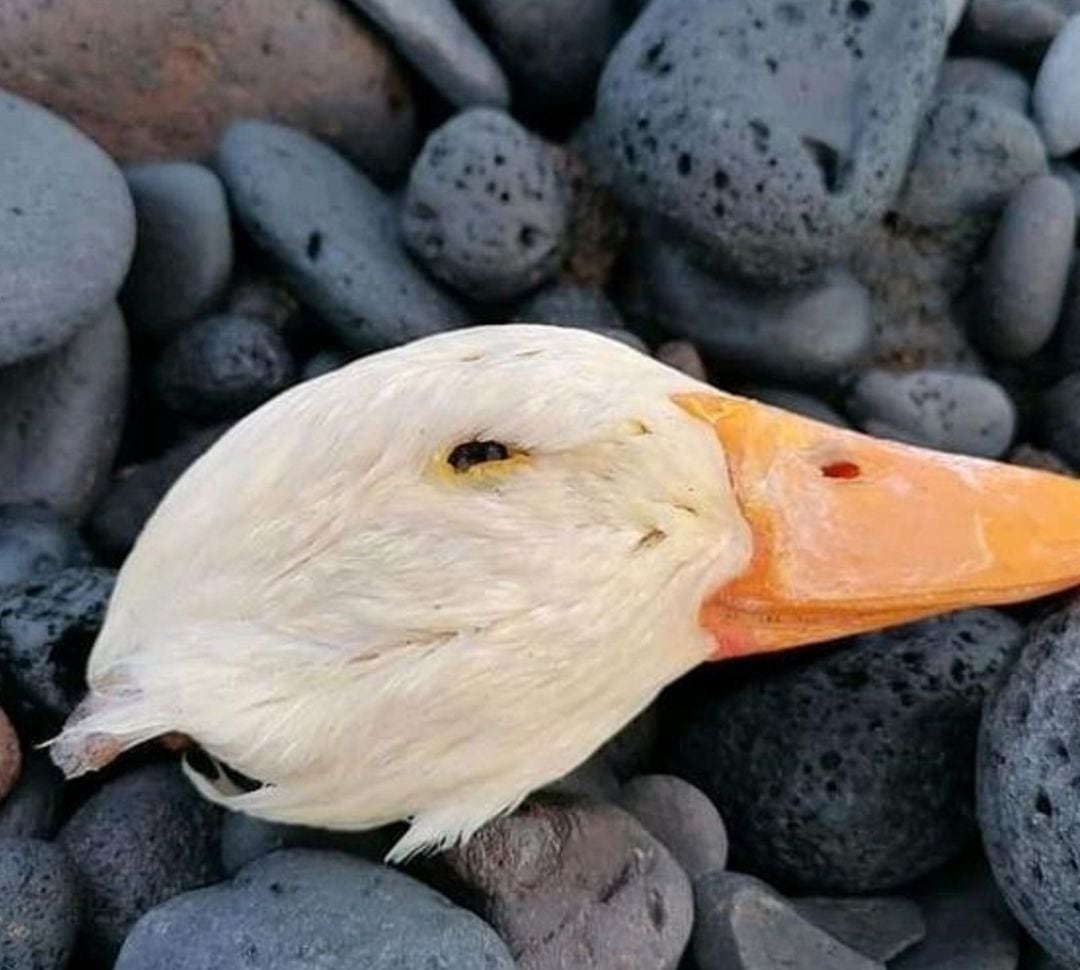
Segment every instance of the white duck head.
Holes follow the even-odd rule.
[[[404,819],[412,824],[392,856],[453,843],[579,764],[672,681],[702,661],[832,638],[966,605],[1013,600],[1072,585],[1080,573],[1080,485],[1054,476],[875,441],[720,393],[616,342],[573,329],[512,325],[458,331],[367,358],[281,395],[234,427],[182,477],[157,510],[124,566],[88,670],[89,693],[52,749],[69,776],[98,767],[131,745],[179,731],[216,759],[263,783],[253,791],[187,771],[207,798],[268,819],[337,828],[366,828]]]

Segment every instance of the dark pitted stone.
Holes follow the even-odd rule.
[[[708,381],[708,374],[706,366],[697,348],[693,343],[683,340],[675,340],[664,343],[656,349],[655,356],[657,360],[703,383]]]
[[[389,198],[344,159],[326,145],[294,129],[259,121],[242,121],[229,127],[218,151],[217,165],[239,217],[256,241],[280,263],[297,295],[323,317],[349,346],[360,351],[393,346],[467,322],[464,310],[433,284],[411,262],[400,246],[397,212]]]
[[[716,872],[699,879],[694,885],[695,919],[692,947],[698,970],[851,970],[883,970],[882,966],[846,946],[803,917],[794,906],[757,879],[736,873]]]
[[[405,171],[412,154],[417,122],[409,83],[396,58],[342,3],[319,0],[156,0],[152,3],[101,4],[98,0],[65,0],[61,4],[36,0],[9,0],[0,7],[0,85],[47,105],[96,139],[111,155],[128,163],[204,158],[211,154],[223,130],[237,117],[268,117],[330,139],[377,177],[397,177]]]
[[[1027,113],[1032,87],[1020,71],[994,60],[975,57],[946,58],[939,81],[938,93],[940,97],[973,95],[994,98],[1022,115]]]
[[[483,917],[489,920],[509,947],[520,970],[546,970],[553,967],[589,967],[598,970],[635,970],[642,967],[675,970],[689,937],[693,913],[692,893],[687,877],[665,849],[633,817],[610,804],[551,800],[530,803],[513,815],[489,823],[464,846],[449,850],[439,861]]]
[[[496,59],[476,34],[451,0],[412,0],[402,3],[391,0],[350,0],[386,32],[396,47],[451,105],[461,108],[479,105],[506,107],[510,99],[509,83]]]
[[[900,186],[924,108],[936,79],[946,43],[944,9],[938,4],[839,3],[826,0],[763,5],[755,0],[721,3],[710,0],[656,0],[645,9],[609,58],[600,83],[596,113],[597,137],[616,187],[626,202],[670,222],[681,236],[703,248],[723,268],[762,284],[792,284],[813,277],[848,253],[868,227],[883,216]]]
[[[1065,22],[1065,5],[1073,0],[971,0],[957,37],[969,48],[993,56],[1003,56],[1029,63],[1037,62]]]
[[[146,522],[168,490],[184,471],[224,433],[225,427],[219,426],[200,431],[171,449],[158,459],[134,466],[121,469],[116,473],[107,491],[92,511],[87,523],[87,533],[92,546],[106,561],[120,563],[130,550]]]
[[[170,408],[182,414],[205,421],[221,421],[240,417],[283,390],[293,382],[296,368],[285,341],[271,325],[258,320],[237,316],[214,316],[185,327],[164,347],[154,369],[154,386],[159,399]]]
[[[60,117],[16,96],[0,90],[0,185],[4,186],[0,212],[0,366],[55,350],[100,316],[119,290],[129,264],[135,241],[135,222],[131,199],[121,172],[101,149]]]
[[[90,554],[84,542],[68,522],[48,508],[31,505],[0,505],[0,589],[32,580],[40,580],[61,569],[71,566],[85,565],[90,562]]]
[[[728,854],[728,840],[723,821],[714,805],[702,792],[682,779],[673,776],[656,774],[636,777],[624,786],[618,802],[664,844],[692,881],[705,874],[725,868]]]
[[[754,386],[742,390],[743,395],[771,405],[836,427],[845,428],[850,427],[849,423],[833,408],[818,398],[804,393],[781,387],[772,387]]]
[[[1080,837],[1075,822],[1080,806],[1080,795],[1074,783],[1080,758],[1080,733],[1073,713],[1080,684],[1080,605],[1075,601],[1033,629],[1019,658],[988,703],[980,736],[978,767],[978,810],[984,843],[998,881],[1013,912],[1041,945],[1069,967],[1080,963],[1080,895],[1077,874],[1080,864]]]
[[[1002,387],[990,379],[976,375],[924,370],[901,375],[879,370],[871,370],[862,375],[852,389],[846,401],[846,409],[858,426],[871,434],[950,452],[992,458],[1005,454],[1013,440],[1017,419],[1015,405]]]
[[[47,355],[5,368],[0,388],[0,478],[0,503],[42,503],[71,519],[79,519],[86,513],[104,486],[120,440],[128,385],[128,341],[123,321],[117,308],[111,307],[95,321],[83,327],[71,342]]]
[[[0,804],[3,803],[20,778],[22,766],[22,756],[18,737],[13,727],[1,707],[0,710]]]
[[[115,970],[214,970],[241,966],[255,970],[295,970],[302,966],[317,966],[323,970],[436,970],[513,970],[515,965],[503,944],[489,926],[424,885],[396,871],[336,853],[295,849],[277,852],[248,866],[232,882],[181,895],[152,910],[135,925],[118,958]]]
[[[19,723],[40,724],[46,731],[59,725],[85,693],[84,668],[91,647],[100,629],[115,580],[114,572],[96,567],[72,567],[58,572],[41,581],[34,581],[6,590],[0,598],[0,670],[3,674],[8,714]]]
[[[514,85],[515,108],[551,116],[589,107],[592,103],[597,80],[609,52],[625,25],[625,13],[619,0],[546,0],[542,4],[529,0],[466,0],[465,4],[503,63]]]
[[[221,876],[218,850],[220,821],[218,809],[201,798],[175,765],[155,765],[130,772],[105,786],[78,809],[60,832],[59,841],[73,864],[83,900],[82,934],[88,952],[101,961],[114,960],[125,937],[141,916],[176,895],[216,882]],[[201,939],[205,927],[191,923],[188,932],[199,926],[199,932],[189,939]]]
[[[641,269],[657,319],[668,329],[694,342],[712,362],[734,371],[801,382],[811,382],[838,377],[860,364],[869,352],[872,333],[867,295],[863,287],[845,272],[836,272],[817,286],[785,292],[770,292],[719,279],[696,265],[688,251],[655,240],[640,252]]]
[[[983,860],[976,856],[962,859],[930,876],[916,889],[915,897],[926,919],[927,929],[926,938],[890,963],[890,970],[1016,970],[1019,950],[1018,931]]]
[[[0,837],[0,966],[12,970],[63,970],[68,966],[79,924],[79,901],[70,864],[59,847],[43,841]]]
[[[1065,156],[1080,148],[1080,11],[1066,22],[1053,41],[1041,63],[1033,90],[1032,107],[1049,154],[1056,159]]]
[[[715,802],[729,830],[734,864],[782,886],[841,893],[879,892],[913,880],[958,853],[975,835],[972,798],[975,738],[983,697],[1019,645],[1023,632],[1015,621],[992,610],[972,610],[858,638],[845,647],[774,674],[760,674],[734,690],[719,695],[707,682],[670,712],[678,721],[669,746],[673,770],[694,782]]]
[[[558,269],[566,247],[571,196],[558,171],[553,151],[502,111],[478,108],[460,113],[431,134],[411,172],[401,219],[405,243],[434,275],[470,297],[482,301],[511,300],[551,278]]]
[[[222,296],[233,266],[233,243],[229,212],[222,183],[210,169],[191,163],[166,163],[133,167],[125,172],[134,201],[138,228],[135,256],[120,298],[134,334],[147,339],[166,339],[183,325],[210,311]]]
[[[926,923],[918,906],[910,900],[897,897],[855,897],[847,898],[805,897],[791,900],[792,904],[802,917],[857,952],[873,960],[887,962],[923,939],[926,934]]]
[[[62,777],[46,755],[32,753],[24,761],[23,768],[18,784],[0,804],[0,838],[51,838],[55,830],[59,812],[60,792],[63,782]]]
[[[623,329],[625,324],[619,311],[607,296],[599,289],[571,283],[558,283],[539,290],[517,308],[514,314],[516,320],[526,322],[570,326],[600,332]]]
[[[1050,447],[1074,467],[1080,467],[1080,373],[1074,373],[1058,383],[1045,394],[1042,403],[1040,416],[1043,436]]]
[[[1026,183],[1007,204],[993,238],[982,272],[981,305],[978,317],[979,337],[986,350],[1001,360],[1014,361],[1026,359],[1041,350],[1050,338],[1060,316],[1075,245],[1077,218],[1072,192],[1065,182],[1052,176],[1040,176]]]

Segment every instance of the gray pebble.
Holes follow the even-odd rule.
[[[620,0],[520,0],[467,0],[467,7],[499,56],[514,84],[515,108],[537,113],[571,112],[591,105],[597,81],[606,58],[624,26],[625,14]]]
[[[0,804],[0,838],[52,838],[59,813],[63,777],[45,754],[35,754],[25,758],[21,775],[17,785]]]
[[[506,107],[510,99],[509,84],[500,65],[451,0],[410,0],[404,3],[393,0],[350,0],[389,35],[395,46],[450,104],[460,108],[478,105]]]
[[[7,712],[17,723],[27,719],[44,727],[44,733],[56,728],[73,709],[85,691],[84,668],[92,645],[100,629],[116,577],[112,571],[95,567],[73,567],[60,571],[41,581],[33,581],[7,590],[0,598],[0,669],[5,677],[5,689],[12,691],[12,703],[7,706]]]
[[[175,764],[163,764],[137,769],[107,784],[77,810],[60,832],[59,841],[74,866],[83,901],[83,934],[89,954],[102,961],[114,959],[131,927],[143,914],[178,894],[218,881],[220,874],[218,848],[220,811],[197,794]],[[201,938],[204,927],[191,940]]]
[[[1065,7],[1073,0],[971,0],[957,37],[969,48],[995,56],[1002,55],[1030,63],[1038,60],[1065,22]]]
[[[788,902],[766,885],[749,876],[720,872],[706,876],[695,883],[695,923],[692,946],[698,970],[839,970],[883,970],[882,965],[859,954],[808,921]]]
[[[1040,176],[1028,182],[1015,194],[1006,207],[996,230],[982,271],[980,327],[979,337],[986,350],[1001,360],[1016,361],[1028,358],[1043,348],[1051,336],[1060,316],[1073,253],[1077,219],[1072,192],[1065,182],[1052,176]]]
[[[313,355],[303,366],[300,377],[301,381],[310,380],[324,375],[338,369],[351,361],[353,357],[343,351],[335,350],[322,350]]]
[[[978,809],[983,838],[996,877],[1012,909],[1034,939],[1069,967],[1080,963],[1080,923],[1078,919],[1077,869],[1080,864],[1080,843],[1075,822],[1080,805],[1075,780],[1080,759],[1080,738],[1073,712],[1080,683],[1080,607],[1075,601],[1034,628],[1017,662],[988,703],[980,737],[978,768]]]
[[[47,508],[29,505],[0,505],[0,589],[32,580],[40,580],[65,567],[89,564],[90,552],[81,538],[68,522]]]
[[[553,151],[502,111],[474,109],[458,114],[430,135],[410,174],[402,216],[404,242],[434,275],[477,301],[511,300],[551,278],[560,266],[567,240],[571,195],[556,166]]]
[[[723,821],[715,806],[702,792],[687,782],[674,776],[657,774],[635,777],[623,787],[618,802],[664,844],[692,881],[709,872],[723,870],[727,864],[728,840]]]
[[[867,293],[850,275],[838,270],[816,286],[787,292],[769,292],[719,279],[696,265],[687,251],[656,240],[639,252],[640,269],[658,320],[667,329],[694,342],[713,363],[741,375],[750,374],[800,382],[813,382],[839,377],[861,363],[869,351],[872,334]]]
[[[71,339],[80,328],[95,321],[114,298],[128,268],[135,242],[134,211],[122,173],[100,148],[60,117],[15,95],[0,91],[0,183],[3,187],[3,201],[0,205],[0,366],[53,350]]]
[[[1022,72],[992,59],[973,57],[957,57],[945,59],[938,85],[938,97],[971,95],[988,97],[999,101],[1013,110],[1023,115],[1027,113],[1031,94],[1031,87]]]
[[[785,410],[790,411],[808,418],[841,428],[850,428],[848,422],[833,408],[816,397],[786,388],[754,386],[741,390],[745,396]]]
[[[128,374],[128,342],[123,320],[114,306],[97,319],[82,328],[72,341],[48,355],[5,368],[0,385],[0,465],[0,503],[42,503],[75,521],[83,516],[104,487],[119,444],[127,398]]]
[[[709,382],[707,368],[697,347],[689,341],[683,340],[673,340],[663,344],[656,349],[655,357],[659,361],[703,383]]]
[[[0,967],[10,970],[61,970],[68,966],[79,924],[79,901],[71,868],[62,851],[52,844],[34,839],[0,838]]]
[[[140,338],[158,340],[171,336],[179,327],[211,310],[227,285],[233,266],[233,243],[230,216],[223,187],[218,177],[209,169],[191,162],[138,165],[125,172],[134,201],[138,231],[134,260],[121,293],[121,301],[133,333]]]
[[[975,836],[972,778],[976,733],[982,702],[998,674],[1018,649],[1023,630],[1011,618],[990,610],[972,610],[860,637],[845,647],[774,673],[763,672],[734,690],[720,694],[707,680],[670,712],[677,722],[670,745],[671,769],[698,785],[716,803],[730,834],[734,865],[779,884],[840,893],[880,892],[910,881],[960,852]]]
[[[879,962],[887,962],[923,939],[926,934],[926,924],[919,907],[910,900],[897,897],[853,897],[847,898],[805,897],[791,900],[792,904],[802,917],[857,952]]]
[[[1052,157],[1060,158],[1080,148],[1080,12],[1067,21],[1054,40],[1042,61],[1034,86],[1032,102],[1034,115],[1040,127],[1048,152]]]
[[[1055,161],[1051,166],[1051,174],[1065,182],[1069,187],[1074,199],[1074,206],[1077,212],[1080,213],[1080,170],[1073,164],[1067,161]]]
[[[861,429],[871,434],[949,452],[991,458],[1005,454],[1013,440],[1017,419],[1015,405],[1001,386],[986,377],[925,369],[902,375],[873,369],[863,374],[851,390],[846,402],[847,411]]]
[[[438,861],[506,941],[521,970],[588,966],[597,970],[628,970],[641,967],[674,970],[689,938],[693,913],[692,892],[686,876],[664,847],[631,816],[612,805],[582,801],[534,801],[510,816],[490,822],[465,845],[448,851]]]
[[[518,307],[514,314],[514,319],[525,322],[569,326],[600,332],[624,329],[625,323],[617,308],[600,289],[573,283],[556,283],[539,290]]]
[[[1074,373],[1062,380],[1049,390],[1043,397],[1040,416],[1042,431],[1048,445],[1074,467],[1080,467],[1080,373]]]
[[[184,894],[156,908],[138,922],[125,943],[114,970],[213,970],[241,966],[255,970],[292,970],[317,966],[322,970],[437,970],[514,970],[514,961],[491,928],[422,884],[396,871],[335,853],[300,849],[274,853],[245,868],[232,882]]]
[[[200,420],[217,421],[240,417],[288,387],[295,377],[295,364],[282,337],[266,322],[238,316],[214,316],[185,327],[163,348],[153,371],[154,386],[159,399],[172,410]]]
[[[885,213],[903,178],[925,104],[935,82],[946,44],[944,8],[938,4],[839,3],[823,1],[761,5],[757,0],[717,3],[707,0],[654,0],[626,33],[607,62],[598,91],[595,132],[616,190],[625,201],[670,223],[678,236],[703,248],[720,267],[759,283],[788,285],[812,278],[852,250],[862,233]]]
[[[297,295],[325,318],[349,347],[356,350],[382,349],[466,323],[465,311],[424,277],[399,246],[396,207],[377,187],[328,146],[294,129],[261,121],[242,121],[229,127],[217,153],[217,167],[240,219],[257,242],[280,263]]]

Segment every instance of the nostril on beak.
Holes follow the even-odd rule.
[[[845,460],[840,460],[827,463],[821,466],[822,475],[826,478],[844,480],[851,480],[859,478],[861,474],[861,468],[857,463]]]

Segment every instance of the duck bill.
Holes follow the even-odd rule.
[[[1059,591],[1080,582],[1080,482],[1060,476],[982,460],[937,453],[841,430],[743,399],[711,394],[680,395],[679,406],[712,426],[724,450],[734,493],[753,536],[753,555],[747,571],[706,599],[701,620],[717,639],[717,656],[724,657],[777,650],[877,629],[960,608],[1016,602]]]

